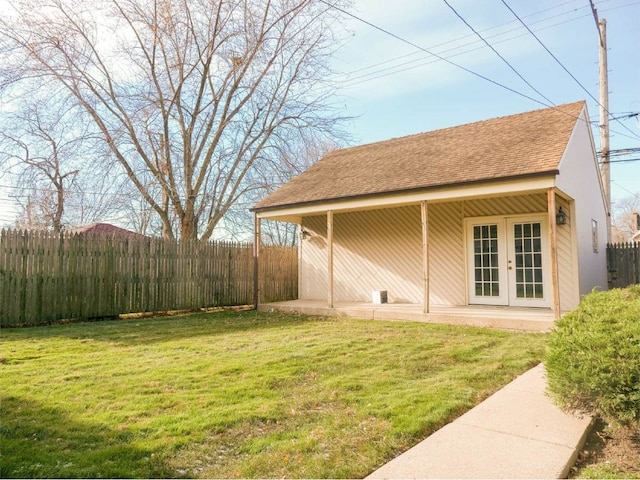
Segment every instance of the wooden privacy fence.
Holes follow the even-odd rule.
[[[127,313],[192,309],[221,306],[252,304],[254,300],[253,245],[248,243],[183,241],[177,242],[154,238],[136,238],[50,234],[45,232],[2,230],[0,234],[0,325],[45,323],[62,319],[106,317]],[[297,248],[264,246],[260,253],[261,301],[297,299]]]
[[[609,282],[609,288],[623,288],[632,284],[640,284],[640,243],[636,242],[627,242],[629,243],[607,244],[607,263]]]

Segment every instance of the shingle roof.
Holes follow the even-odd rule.
[[[518,114],[334,151],[255,205],[254,210],[264,210],[317,202],[478,182],[507,178],[557,173],[560,161],[585,102],[579,102]]]
[[[69,230],[66,233],[73,234],[98,235],[105,236],[136,237],[144,238],[144,236],[135,232],[121,228],[111,224],[99,222]]]

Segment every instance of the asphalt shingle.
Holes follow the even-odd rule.
[[[440,187],[503,179],[555,173],[576,124],[585,105],[584,101],[437,130],[360,146],[342,149],[331,152],[310,168],[287,183],[253,207],[258,211],[310,203]]]

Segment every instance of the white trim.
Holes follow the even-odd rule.
[[[468,217],[464,219],[465,268],[467,305],[503,305],[523,307],[551,307],[552,293],[550,254],[547,214],[534,214],[503,215],[478,217]],[[513,224],[521,222],[541,222],[541,238],[543,277],[543,299],[524,299],[516,297],[515,270],[509,270],[509,261],[514,262],[513,232],[511,231]],[[472,227],[478,225],[487,225],[494,224],[498,225],[498,271],[500,295],[495,297],[475,296],[475,276],[473,259],[474,251]]]
[[[551,275],[551,270],[550,257],[548,220],[546,215],[534,216],[508,217],[506,219],[507,229],[506,233],[507,237],[507,250],[510,261],[514,258],[514,237],[512,228],[515,223],[539,222],[541,227],[541,248],[542,258],[543,288],[543,298],[539,299],[527,298],[517,298],[515,284],[515,268],[508,270],[509,290],[509,305],[523,307],[549,307],[552,305],[553,291],[553,287]]]
[[[296,223],[300,223],[302,216],[323,215],[331,209],[335,213],[373,209],[388,208],[407,205],[418,204],[423,201],[432,202],[438,202],[464,200],[476,198],[518,195],[524,193],[530,193],[543,192],[555,186],[555,175],[525,179],[515,179],[463,186],[445,187],[413,193],[398,193],[387,195],[378,195],[366,198],[346,200],[329,200],[310,205],[286,208],[277,208],[256,212],[259,217]]]
[[[472,217],[464,219],[465,229],[467,279],[468,305],[508,305],[508,290],[507,277],[505,219],[503,216],[490,216],[488,217]],[[495,225],[497,226],[498,258],[499,295],[491,297],[487,296],[479,296],[475,294],[475,264],[473,260],[475,255],[474,246],[473,227],[478,226]]]

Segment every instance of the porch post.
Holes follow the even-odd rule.
[[[426,201],[421,201],[421,214],[422,236],[422,246],[423,268],[423,313],[429,313],[429,277],[428,232],[428,206]]]
[[[327,213],[327,254],[328,288],[328,308],[334,308],[333,291],[333,211],[329,210]]]
[[[550,253],[552,307],[555,319],[560,319],[560,304],[559,281],[558,263],[557,240],[556,209],[555,192],[555,188],[548,188],[547,193],[548,213]]]
[[[258,306],[260,299],[259,274],[259,253],[261,245],[261,221],[256,212],[254,215],[254,246],[253,250],[254,264],[254,309],[258,310]]]

